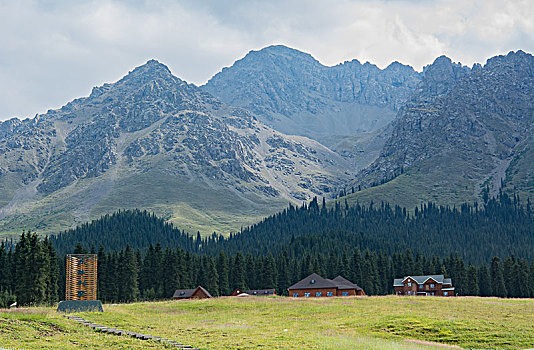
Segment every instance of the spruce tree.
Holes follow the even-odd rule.
[[[476,296],[479,295],[479,284],[477,271],[476,267],[470,264],[467,270],[467,276],[465,284],[464,292],[463,294],[472,296]]]
[[[181,267],[178,263],[178,258],[176,253],[167,247],[165,250],[163,260],[163,266],[162,266],[165,277],[163,280],[163,299],[170,299],[173,295],[176,289],[178,289],[180,284],[180,271]]]
[[[517,284],[516,278],[514,278],[514,274],[516,267],[515,257],[509,256],[504,259],[503,268],[503,273],[504,281],[507,291],[507,297],[518,297],[519,291],[519,287]]]
[[[121,252],[119,256],[120,266],[118,280],[120,281],[119,292],[119,300],[126,302],[130,302],[134,301],[138,298],[139,294],[138,283],[138,271],[137,260],[134,252],[128,244],[125,250]]]
[[[218,280],[219,278],[215,264],[214,258],[212,256],[208,256],[206,260],[206,268],[207,266],[206,273],[207,271],[206,277],[207,275],[205,287],[213,296],[219,296],[219,289]]]
[[[229,273],[228,260],[225,253],[221,250],[218,256],[217,261],[217,269],[218,279],[219,295],[225,296],[230,294],[229,279],[228,280]]]
[[[482,264],[479,269],[478,271],[479,287],[479,295],[487,297],[492,295],[492,286],[491,277],[489,271],[489,270],[486,264]]]
[[[231,289],[237,289],[235,288],[245,289],[245,275],[244,258],[241,252],[237,252],[234,259],[232,266],[232,285]]]
[[[278,278],[277,282],[276,293],[279,295],[287,295],[287,289],[290,285],[291,281],[290,282],[289,260],[288,256],[287,251],[284,251],[277,260],[277,264],[278,270],[277,274]]]
[[[60,262],[56,254],[56,252],[50,241],[46,238],[43,243],[43,247],[48,255],[48,264],[49,262],[48,270],[46,300],[47,304],[52,304],[59,300],[59,274],[60,268],[59,266]]]
[[[503,272],[503,268],[501,263],[501,259],[498,257],[493,257],[491,264],[491,276],[493,295],[500,297],[507,297],[507,291],[504,280]]]

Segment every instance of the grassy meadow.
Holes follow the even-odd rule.
[[[167,338],[202,349],[439,349],[444,347],[518,349],[534,347],[534,300],[463,297],[456,298],[387,296],[383,297],[356,297],[350,298],[296,299],[281,297],[222,298],[202,300],[171,301],[104,305],[105,313],[79,313],[84,319],[110,327]],[[163,344],[120,336],[102,334],[63,317],[51,308],[30,308],[13,311],[7,310],[0,311],[0,346],[30,349],[84,348],[89,349],[116,348],[164,348]]]

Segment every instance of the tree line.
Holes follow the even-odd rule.
[[[316,199],[299,207],[291,205],[283,211],[227,237],[215,234],[205,237],[187,234],[153,214],[138,210],[121,211],[42,240],[34,233],[23,233],[18,242],[4,241],[0,248],[0,303],[4,305],[15,299],[22,305],[51,303],[64,295],[65,254],[69,253],[92,252],[99,255],[99,296],[105,301],[155,300],[170,297],[174,289],[204,286],[215,295],[226,295],[235,288],[275,288],[281,294],[287,293],[287,287],[314,271],[329,278],[341,275],[358,284],[369,294],[391,294],[393,278],[422,274],[443,274],[452,278],[457,292],[462,295],[532,296],[534,245],[534,218],[530,202],[522,203],[519,197],[501,193],[497,198],[484,198],[484,204],[465,204],[457,208],[425,203],[411,211],[388,203],[349,206],[339,202],[329,205]]]
[[[285,251],[275,255],[256,255],[239,252],[228,254],[222,251],[215,255],[200,253],[191,253],[180,248],[174,249],[157,244],[144,251],[131,249],[129,245],[118,251],[105,251],[101,245],[98,251],[88,251],[98,255],[98,298],[106,302],[129,302],[143,300],[158,300],[171,298],[176,289],[187,289],[202,285],[214,296],[228,295],[235,289],[258,289],[275,288],[278,295],[288,295],[286,288],[312,273],[317,273],[329,279],[341,275],[361,286],[368,295],[381,295],[393,293],[393,279],[409,275],[442,274],[452,279],[458,295],[513,297],[534,297],[534,262],[512,256],[502,259],[495,257],[486,263],[478,265],[467,264],[457,253],[441,258],[436,255],[426,256],[406,250],[389,255],[382,251],[374,252],[367,249],[362,251],[357,247],[340,251],[332,250],[322,253],[308,253],[298,256]],[[59,259],[49,240],[38,238],[36,234],[24,233],[16,247],[7,249],[3,243],[0,250],[0,306],[5,307],[15,300],[21,305],[52,304],[63,298],[65,291],[65,258]],[[77,254],[89,252],[79,244],[73,251]]]
[[[386,203],[350,206],[337,201],[332,205],[320,204],[317,198],[300,206],[289,205],[286,209],[238,232],[225,237],[217,233],[201,238],[199,233],[192,235],[178,229],[153,214],[137,210],[121,211],[51,237],[50,240],[60,255],[72,252],[78,242],[87,249],[98,242],[108,251],[122,250],[129,244],[132,249],[146,250],[150,246],[159,243],[164,247],[180,248],[191,253],[205,253],[216,255],[221,249],[228,254],[242,253],[256,255],[277,255],[286,250],[295,255],[303,255],[309,252],[324,253],[322,249],[342,251],[348,246],[357,247],[361,250],[382,251],[389,255],[409,249],[427,256],[435,255],[444,256],[456,251],[467,263],[479,264],[486,262],[494,256],[513,256],[529,259],[534,258],[534,214],[529,201],[522,203],[519,197],[501,193],[497,198],[486,199],[484,204],[464,204],[458,207],[440,206],[433,203],[422,204],[412,211]]]

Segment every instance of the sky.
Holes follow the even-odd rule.
[[[72,99],[89,95],[92,87],[117,80],[152,57],[167,65],[175,75],[189,82],[201,85],[217,72],[254,50],[275,44],[283,44],[309,53],[326,66],[357,58],[362,63],[368,61],[382,68],[395,60],[420,70],[443,53],[456,62],[471,66],[475,61],[484,64],[488,58],[520,49],[534,54],[534,0],[485,0],[481,1],[431,0],[394,1],[332,0],[258,0],[106,1],[67,0],[49,1],[0,0],[0,121],[15,117],[23,119],[60,107]]]

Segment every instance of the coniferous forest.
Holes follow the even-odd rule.
[[[152,214],[137,210],[121,211],[49,238],[41,239],[34,233],[24,233],[16,244],[4,241],[0,250],[0,302],[2,307],[15,300],[21,305],[54,303],[64,295],[65,253],[98,253],[98,297],[105,302],[169,299],[177,288],[191,288],[201,285],[214,295],[227,295],[235,288],[276,288],[278,294],[287,294],[287,287],[313,272],[329,278],[341,275],[361,286],[368,295],[393,293],[392,280],[406,275],[441,274],[452,278],[457,294],[510,297],[534,297],[534,236],[533,213],[529,202],[522,204],[519,198],[502,194],[497,198],[488,200],[483,204],[463,205],[459,208],[443,207],[428,203],[411,211],[386,204],[351,207],[337,203],[331,208],[315,200],[300,207],[290,206],[285,210],[226,238],[216,234],[204,238],[181,231]]]

